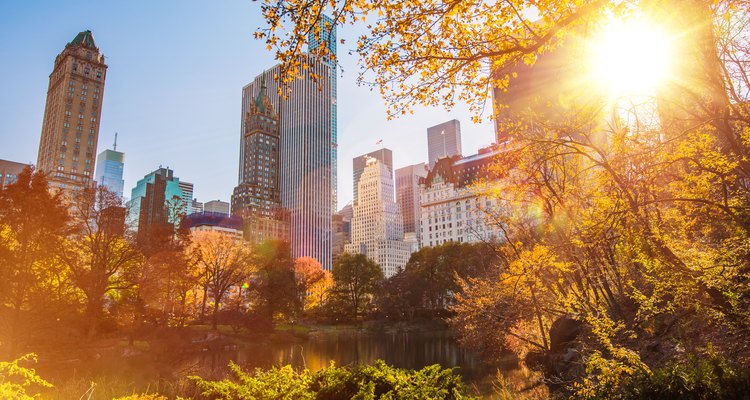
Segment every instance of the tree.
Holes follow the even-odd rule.
[[[248,245],[243,242],[238,242],[228,235],[219,232],[209,231],[197,231],[192,234],[192,241],[187,250],[188,256],[199,269],[199,282],[205,289],[204,296],[210,295],[213,301],[212,328],[216,330],[218,312],[225,297],[230,289],[239,285],[254,271],[252,253]]]
[[[291,249],[288,242],[276,240],[268,240],[255,245],[255,261],[257,268],[251,281],[248,296],[252,300],[254,311],[259,313],[271,323],[277,315],[282,314],[289,316],[295,315],[302,307],[300,293],[302,288],[298,286],[295,274],[295,263],[291,253]]]
[[[85,295],[86,312],[89,335],[95,335],[97,324],[101,321],[107,296],[111,299],[117,298],[125,291],[134,289],[137,285],[143,260],[141,252],[123,237],[125,210],[120,199],[105,187],[83,188],[71,194],[71,207],[74,230],[61,247],[60,258],[70,271],[72,281]]]
[[[382,270],[379,265],[372,261],[362,254],[353,254],[344,253],[333,267],[334,293],[342,299],[348,306],[352,316],[356,319],[359,314],[363,311],[372,298],[378,283],[382,280],[384,276]]]
[[[575,82],[556,82],[572,91],[551,99],[554,115],[543,112],[544,104],[533,104],[499,127],[512,140],[497,161],[500,180],[493,195],[509,204],[509,214],[497,222],[505,231],[505,241],[498,250],[506,261],[499,278],[467,280],[456,311],[465,336],[497,347],[515,340],[526,344],[510,346],[521,352],[531,346],[542,350],[549,365],[566,352],[582,355],[553,372],[568,368],[568,389],[588,397],[596,388],[616,386],[621,377],[640,372],[647,374],[665,358],[684,359],[676,343],[699,354],[711,341],[721,354],[747,366],[746,352],[735,345],[747,340],[750,295],[747,288],[750,253],[750,161],[750,116],[747,71],[749,57],[747,1],[742,0],[710,1],[528,1],[488,2],[480,1],[428,2],[417,0],[384,3],[359,1],[329,2],[265,1],[262,12],[270,25],[257,33],[287,66],[281,79],[300,77],[302,45],[310,34],[319,41],[330,24],[320,24],[321,14],[329,5],[335,26],[367,18],[370,23],[356,45],[364,70],[359,80],[378,87],[389,106],[389,117],[408,112],[414,104],[452,108],[458,101],[468,103],[479,120],[490,90],[507,87],[516,64],[533,65],[538,57],[559,46],[595,40],[599,28],[610,18],[639,17],[672,33],[669,41],[678,65],[646,106],[612,102],[594,86]],[[573,319],[582,326],[572,340],[559,341],[560,322]],[[470,329],[475,327],[503,330],[502,344]],[[513,306],[523,304],[525,313],[518,314]],[[586,372],[571,366],[586,363]]]
[[[313,258],[309,257],[299,257],[294,264],[295,276],[303,307],[303,311],[320,306],[324,302],[328,290],[333,284],[331,273],[329,271],[323,270],[321,264]]]
[[[34,299],[44,299],[44,304],[36,303],[33,308],[39,310],[48,309],[54,300],[67,301],[70,294],[69,282],[64,274],[48,274],[52,268],[58,268],[56,257],[58,247],[68,232],[69,215],[64,205],[63,197],[60,192],[49,192],[47,178],[42,174],[27,166],[18,176],[16,182],[0,190],[0,312],[8,323],[10,344],[14,346],[19,338],[18,331],[23,325],[21,319],[24,312],[32,308],[30,302]],[[6,315],[8,309],[13,311]]]

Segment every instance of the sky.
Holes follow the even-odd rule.
[[[0,93],[0,159],[36,164],[48,82],[55,58],[79,31],[90,29],[108,64],[97,153],[112,146],[114,135],[118,131],[117,150],[125,153],[125,198],[139,178],[161,166],[169,166],[180,179],[195,184],[194,195],[199,201],[219,200],[228,201],[238,178],[241,101],[241,89],[257,75],[275,64],[273,53],[266,50],[263,42],[253,39],[252,33],[263,24],[259,2],[248,0],[197,1],[125,1],[10,1],[0,2]],[[358,27],[348,26],[338,30],[338,37],[347,43],[338,45],[338,54],[344,71],[338,70],[338,202],[340,207],[352,200],[352,158],[380,148],[375,143],[382,138],[385,147],[393,150],[394,168],[427,161],[427,128],[454,118],[461,122],[463,154],[468,155],[493,142],[494,136],[492,123],[472,124],[467,107],[458,107],[450,112],[435,108],[416,108],[414,114],[388,122],[383,101],[370,87],[357,86],[358,60],[348,52],[356,41]]]

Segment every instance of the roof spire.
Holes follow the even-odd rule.
[[[266,111],[265,99],[268,97],[266,91],[267,89],[265,81],[265,76],[261,76],[261,86],[255,101],[256,110],[257,110],[261,113],[265,113]]]
[[[116,151],[117,142],[117,138],[118,134],[116,131],[114,138],[114,141],[113,150]]]

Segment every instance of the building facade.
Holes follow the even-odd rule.
[[[370,259],[380,265],[385,277],[391,277],[403,269],[410,257],[413,244],[404,241],[403,223],[399,208],[394,197],[394,184],[391,172],[387,166],[374,158],[368,156],[366,168],[359,181],[358,199],[353,208],[353,219],[351,225],[351,243],[345,245],[345,251],[354,254],[358,253],[366,255]]]
[[[396,199],[402,214],[405,233],[415,233],[417,243],[421,243],[420,236],[421,231],[420,226],[421,211],[420,206],[420,179],[426,178],[428,171],[425,163],[420,163],[397,169],[395,173],[396,189]]]
[[[124,167],[124,153],[113,150],[106,149],[97,156],[95,179],[98,185],[106,187],[107,189],[121,198],[123,197],[124,185],[123,173]]]
[[[332,261],[331,221],[333,198],[333,171],[336,167],[332,158],[333,141],[332,80],[333,71],[328,63],[306,55],[306,61],[309,66],[302,77],[289,83],[286,98],[279,102],[279,83],[274,80],[274,75],[282,76],[279,65],[265,71],[243,89],[242,116],[246,115],[259,93],[264,82],[268,85],[267,94],[271,102],[278,109],[280,133],[280,169],[279,182],[282,207],[289,221],[289,237],[292,253],[295,258],[309,256],[320,262],[324,269],[330,269]],[[242,128],[243,138],[246,127],[243,117]],[[241,148],[241,161],[245,156],[245,149]],[[322,78],[317,80],[313,79],[312,73]],[[241,164],[240,173],[241,180],[244,173]]]
[[[194,213],[195,211],[193,208],[193,200],[194,186],[192,183],[181,181],[179,181],[178,185],[182,193],[181,200],[182,203],[181,208],[183,215],[188,215]]]
[[[469,243],[498,241],[503,239],[502,232],[496,218],[503,210],[503,206],[499,199],[485,193],[481,187],[477,187],[478,182],[492,179],[489,167],[498,151],[486,149],[481,153],[463,158],[457,156],[440,159],[420,183],[421,235],[421,247],[431,247],[450,242]]]
[[[364,171],[367,164],[367,158],[374,158],[379,161],[387,167],[391,174],[393,174],[392,150],[385,148],[381,148],[381,149],[353,158],[353,203],[356,203],[358,196],[358,186],[360,178]]]
[[[187,229],[192,232],[201,231],[212,231],[221,233],[229,236],[238,241],[243,240],[243,219],[239,216],[229,216],[228,214],[211,212],[196,212],[186,217],[181,223],[181,227]]]
[[[458,156],[462,155],[461,142],[461,137],[460,122],[455,119],[427,128],[428,146],[428,157],[429,167],[433,168],[438,159],[447,157]]]
[[[331,166],[331,185],[332,213],[335,213],[337,209],[337,198],[338,194],[337,187],[337,115],[337,79],[335,58],[337,53],[336,28],[332,18],[326,15],[322,15],[319,24],[320,29],[318,37],[312,32],[308,35],[309,50],[312,54],[322,48],[327,49],[322,53],[327,54],[322,57],[322,62],[326,63],[331,71],[329,89],[330,87],[331,111]]]
[[[92,32],[87,30],[79,33],[56,58],[53,70],[50,75],[37,163],[37,169],[48,175],[51,187],[67,190],[91,186],[94,178],[94,167],[100,123],[102,102],[107,68],[104,57],[96,46]]]
[[[214,200],[203,203],[202,211],[209,212],[220,214],[229,215],[230,213],[230,205],[228,202],[224,202],[219,200]]]
[[[258,242],[270,239],[289,240],[289,222],[286,212],[282,209],[280,176],[281,168],[281,131],[279,115],[269,97],[265,81],[261,79],[259,88],[249,88],[248,92],[256,92],[254,99],[245,111],[243,102],[244,119],[242,124],[244,131],[241,141],[240,162],[240,178],[238,186],[234,189],[232,199],[232,211],[234,215],[241,216],[245,222],[245,235],[248,240]],[[210,206],[206,202],[204,209]],[[257,82],[253,82],[250,86],[254,86]],[[247,93],[243,89],[243,96]]]
[[[17,180],[18,175],[22,172],[24,168],[30,166],[29,164],[18,163],[16,162],[5,160],[0,159],[0,189],[4,189],[8,185],[15,183]]]
[[[345,245],[351,242],[351,219],[346,217],[343,214],[337,213],[332,215],[332,261],[334,265],[345,251]]]
[[[175,177],[171,169],[161,167],[143,177],[131,191],[131,198],[129,205],[128,225],[140,235],[147,229],[154,226],[169,225],[176,226],[180,221],[180,217],[186,214],[183,201],[183,194],[180,184],[179,178]]]
[[[204,211],[204,205],[201,201],[200,203],[195,197],[192,201],[192,213],[199,213]]]

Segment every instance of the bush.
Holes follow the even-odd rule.
[[[53,386],[50,383],[41,378],[34,369],[21,366],[22,363],[36,362],[37,358],[36,354],[30,353],[10,362],[0,362],[0,399],[12,399],[27,400],[39,398],[39,394],[35,393],[28,393],[27,390],[33,387],[39,388],[48,388]]]
[[[289,366],[271,369],[267,371],[257,370],[251,374],[244,372],[235,363],[229,365],[237,380],[208,381],[198,377],[191,377],[204,399],[263,399],[267,398],[311,400],[346,400],[354,398],[369,399],[408,399],[467,400],[476,398],[467,394],[460,377],[450,369],[444,369],[437,365],[428,366],[420,370],[407,370],[394,368],[379,360],[373,365],[363,365],[352,367],[338,367],[332,365],[317,372],[304,371],[296,372]]]
[[[599,390],[587,397],[591,399],[611,399],[634,400],[659,399],[670,400],[741,400],[750,399],[750,372],[731,365],[727,360],[712,353],[703,357],[693,356],[685,363],[673,363],[654,371],[650,374],[640,373],[630,378],[626,379],[617,387]]]

